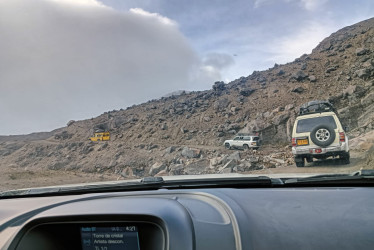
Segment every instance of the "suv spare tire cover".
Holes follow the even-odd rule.
[[[334,142],[336,136],[335,133],[334,129],[330,126],[325,124],[321,124],[313,128],[310,134],[311,139],[313,142],[315,144],[319,146],[324,147],[328,146]]]

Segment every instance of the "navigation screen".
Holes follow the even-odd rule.
[[[138,228],[135,226],[127,226],[123,227],[81,227],[80,230],[81,231],[82,247],[83,250],[121,250],[125,249],[128,250],[140,250],[139,244],[138,233]]]

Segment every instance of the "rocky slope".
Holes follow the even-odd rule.
[[[68,170],[89,173],[112,173],[125,178],[139,177],[151,175],[163,175],[238,172],[245,172],[271,168],[284,168],[293,166],[292,156],[288,146],[292,127],[299,105],[311,100],[328,99],[335,105],[344,124],[351,128],[350,138],[360,138],[374,129],[374,18],[339,30],[324,40],[309,55],[305,54],[290,63],[283,65],[277,65],[265,71],[257,71],[246,77],[242,77],[227,84],[216,82],[211,90],[196,92],[182,93],[119,110],[110,111],[92,119],[80,121],[70,121],[67,126],[52,132],[26,137],[0,137],[0,165],[2,169]],[[264,148],[256,152],[236,152],[225,150],[222,145],[224,140],[239,132],[259,132],[265,144]],[[87,141],[96,129],[110,130],[112,137],[111,141],[95,143]],[[373,140],[365,142],[370,149]],[[357,143],[357,151],[361,144]]]

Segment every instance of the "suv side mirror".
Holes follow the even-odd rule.
[[[349,132],[349,127],[347,126],[345,126],[344,129],[345,132]]]

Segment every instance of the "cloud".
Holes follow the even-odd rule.
[[[231,55],[224,53],[209,53],[203,58],[202,62],[202,66],[200,68],[200,72],[197,76],[198,79],[202,76],[209,77],[210,79],[221,80],[222,80],[222,73],[223,73],[227,70],[235,63],[233,58]]]
[[[299,5],[302,8],[308,11],[314,11],[318,9],[328,2],[328,0],[281,0],[285,3],[295,3]],[[259,8],[268,5],[272,4],[279,3],[279,0],[255,0],[254,4],[254,8]]]
[[[140,8],[131,8],[130,11],[131,12],[136,14],[145,16],[146,17],[162,23],[166,25],[176,25],[178,24],[174,21],[166,17],[162,16],[158,13],[151,13],[144,10]]]
[[[323,24],[316,22],[310,21],[303,24],[300,28],[290,35],[281,37],[277,39],[273,40],[272,44],[267,44],[270,54],[271,54],[267,60],[276,63],[286,63],[294,60],[302,55],[311,53],[314,48],[325,38],[330,35],[333,29],[332,26],[325,23]]]
[[[307,10],[312,11],[314,11],[318,9],[324,5],[329,0],[300,0],[301,5]]]
[[[2,123],[0,134],[16,134],[50,130],[63,126],[71,119],[80,119],[94,117],[105,111],[122,108],[158,97],[179,89],[203,89],[211,85],[219,75],[200,69],[206,67],[178,28],[175,22],[163,16],[138,9],[134,9],[125,13],[116,11],[93,0],[1,0],[0,5],[0,109]],[[219,63],[211,66],[218,68],[222,69]]]
[[[254,8],[259,8],[265,5],[270,4],[276,2],[273,0],[255,0],[254,3]]]
[[[93,6],[99,7],[103,7],[105,6],[101,3],[95,0],[49,0],[60,4],[64,4],[76,6],[84,6],[95,7]]]
[[[218,70],[221,70],[226,68],[234,64],[234,60],[232,56],[228,54],[222,53],[208,53],[203,60],[204,64],[204,65],[208,65]]]

